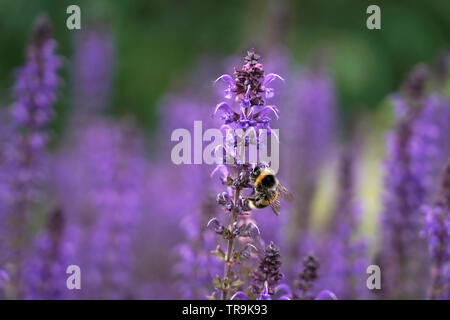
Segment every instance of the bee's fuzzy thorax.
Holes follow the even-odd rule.
[[[265,168],[256,178],[254,182],[254,185],[255,187],[259,185],[264,178],[269,175],[274,175],[272,170],[268,169],[270,168]]]

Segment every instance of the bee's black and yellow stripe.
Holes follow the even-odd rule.
[[[262,199],[260,198],[256,201],[251,201],[250,204],[253,209],[261,209],[266,207],[272,204],[277,198],[277,192],[276,190],[277,182],[276,178],[274,174],[270,169],[266,168],[255,178],[254,185],[255,190],[264,197]]]
[[[269,189],[275,187],[276,185],[276,178],[272,171],[271,170],[266,168],[257,176],[254,183],[254,187],[257,188],[262,186]]]

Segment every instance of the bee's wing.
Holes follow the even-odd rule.
[[[279,216],[280,212],[280,202],[277,198],[275,201],[270,204],[270,206],[273,212],[278,216]]]
[[[278,194],[278,198],[284,200],[291,202],[294,198],[290,191],[280,183],[279,182],[277,188]]]

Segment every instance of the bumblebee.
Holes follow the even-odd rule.
[[[280,212],[280,200],[292,201],[294,196],[279,182],[273,171],[268,167],[263,168],[256,166],[252,171],[250,177],[253,183],[253,194],[247,198],[248,206],[251,209],[261,209],[270,206],[274,213],[278,216]]]

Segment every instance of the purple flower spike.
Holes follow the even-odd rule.
[[[225,152],[224,157],[226,165],[219,166],[212,172],[222,171],[222,182],[227,188],[226,192],[219,193],[216,199],[218,204],[224,209],[229,219],[228,226],[223,227],[221,235],[226,242],[227,247],[224,251],[219,245],[213,253],[224,265],[223,278],[218,275],[214,278],[213,284],[216,290],[210,298],[217,298],[217,292],[221,292],[221,298],[226,301],[232,294],[232,299],[239,298],[246,299],[245,295],[240,289],[245,283],[240,277],[240,273],[232,270],[251,257],[251,249],[256,250],[255,246],[247,241],[255,240],[251,229],[256,229],[259,236],[260,232],[256,224],[246,220],[250,215],[251,210],[249,206],[249,189],[253,189],[254,182],[250,177],[251,171],[255,164],[249,163],[249,159],[241,159],[241,155],[246,155],[246,149],[255,144],[257,149],[265,142],[258,139],[259,129],[267,129],[270,133],[271,112],[278,120],[279,114],[278,109],[274,106],[265,106],[263,92],[268,97],[273,96],[273,89],[264,87],[275,79],[283,79],[274,73],[264,77],[264,68],[259,61],[260,57],[252,49],[244,59],[244,65],[240,68],[236,68],[232,76],[226,74],[219,77],[215,82],[222,80],[228,85],[226,98],[231,98],[231,92],[240,108],[239,113],[235,112],[227,102],[221,102],[216,106],[214,114],[221,112],[224,123],[221,127],[221,131],[227,134],[222,147]],[[261,299],[269,299],[276,284],[283,276],[279,270],[281,264],[278,248],[272,244],[266,248],[265,255],[258,268],[253,274],[252,292]],[[245,136],[241,137],[232,134],[232,130],[241,129]],[[217,230],[218,224],[217,219],[212,219],[209,224],[215,224]],[[241,238],[248,238],[243,241],[234,243]]]
[[[382,199],[384,208],[381,217],[383,242],[379,256],[384,271],[385,285],[383,292],[388,298],[423,298],[424,294],[423,289],[428,283],[427,275],[428,261],[426,254],[426,240],[419,237],[424,216],[420,209],[425,204],[430,203],[436,192],[437,179],[440,171],[447,161],[450,150],[448,139],[450,135],[450,109],[447,101],[442,97],[434,93],[429,94],[424,90],[426,86],[423,66],[420,65],[413,70],[404,87],[405,92],[394,97],[394,103],[400,110],[395,127],[388,137],[387,148],[385,187],[385,192]]]
[[[241,110],[239,114],[236,114],[229,105],[224,102],[220,103],[216,108],[214,114],[221,110],[224,114],[222,117],[225,123],[234,129],[238,128],[245,129],[253,127],[257,129],[266,129],[270,132],[270,123],[271,119],[268,115],[273,112],[277,120],[279,117],[279,110],[274,106],[265,106],[265,102],[262,95],[264,92],[266,98],[271,98],[275,94],[273,89],[266,86],[276,79],[284,81],[282,77],[272,72],[265,77],[263,67],[259,61],[260,57],[251,50],[246,57],[244,66],[240,69],[235,69],[233,77],[227,74],[220,76],[214,83],[221,80],[228,84],[227,93],[227,98],[232,97],[228,94],[233,93],[236,101],[240,103]]]
[[[8,137],[0,147],[0,232],[1,238],[0,262],[8,261],[12,265],[14,270],[10,272],[11,282],[14,283],[14,294],[16,298],[20,298],[24,295],[21,289],[23,278],[23,250],[29,245],[27,237],[24,236],[28,227],[29,208],[36,204],[43,192],[48,167],[47,156],[45,145],[48,139],[48,133],[46,128],[54,113],[53,105],[56,101],[59,80],[57,72],[62,63],[61,58],[54,53],[57,44],[51,37],[51,28],[47,17],[41,17],[36,22],[28,47],[25,65],[19,68],[15,74],[15,84],[13,90],[14,102],[10,108],[11,116],[11,125],[8,129]]]
[[[276,287],[279,281],[283,278],[283,274],[280,272],[281,264],[281,257],[279,253],[279,248],[277,247],[271,242],[269,246],[267,246],[265,250],[264,255],[261,259],[260,263],[256,270],[251,273],[252,281],[251,291],[255,294],[263,294],[264,290],[266,290],[266,294],[273,295]]]

